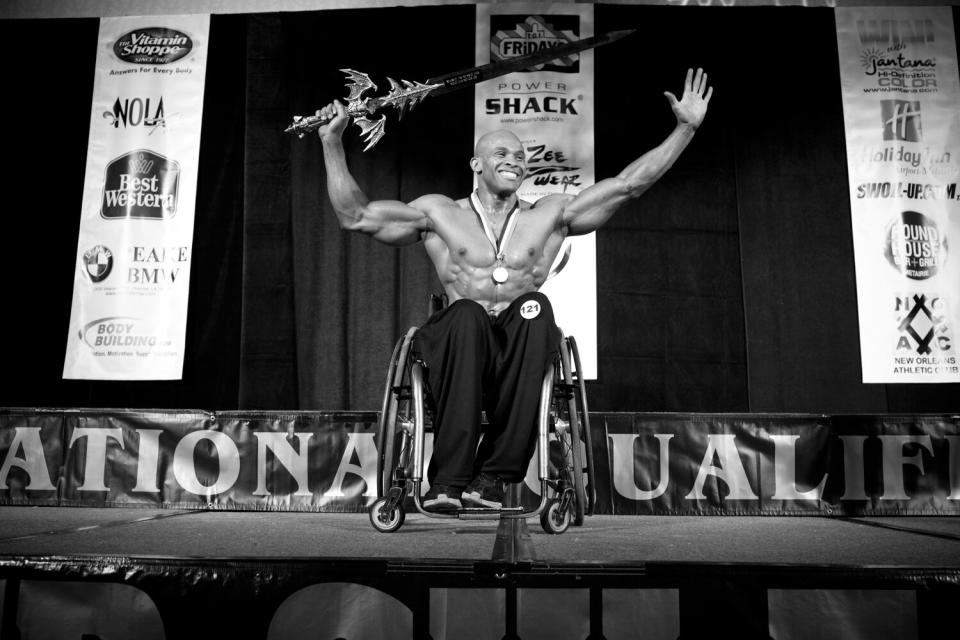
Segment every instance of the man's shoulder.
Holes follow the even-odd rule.
[[[554,207],[563,207],[572,200],[573,200],[575,196],[571,194],[549,194],[542,197],[532,204],[530,208],[544,209]]]
[[[445,195],[439,194],[426,194],[409,203],[412,206],[430,213],[440,212],[445,209],[455,208],[459,206],[459,202]]]

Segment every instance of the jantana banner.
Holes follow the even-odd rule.
[[[527,175],[518,193],[522,199],[533,202],[546,195],[558,193],[576,194],[594,183],[594,89],[593,52],[588,50],[547,63],[538,69],[513,73],[478,84],[475,90],[475,137],[494,130],[507,129],[518,135],[525,148]],[[593,6],[588,4],[552,4],[519,2],[499,5],[477,4],[476,64],[480,65],[516,57],[593,36]],[[550,298],[559,325],[564,332],[577,338],[585,378],[595,379],[597,370],[596,251],[595,232],[584,236],[567,238],[542,290]]]
[[[960,94],[951,7],[846,7],[835,10],[847,146],[850,196],[857,284],[863,383],[960,382],[957,341],[960,328],[960,260],[948,254],[960,238]]]
[[[182,375],[209,21],[209,15],[106,18],[101,19],[73,295],[63,377],[71,379],[127,380],[178,380]]]

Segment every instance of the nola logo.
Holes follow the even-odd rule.
[[[935,276],[947,258],[947,239],[942,236],[936,222],[921,213],[914,211],[903,211],[888,227],[886,238],[884,253],[889,264],[908,278],[915,280],[925,280]]]
[[[103,112],[102,117],[108,121],[109,125],[115,128],[140,127],[148,128],[150,135],[159,128],[166,129],[166,122],[163,96],[158,100],[138,97],[130,98],[123,98],[117,97],[111,109]]]
[[[940,297],[927,298],[927,294],[915,294],[911,296],[897,296],[895,304],[899,335],[896,347],[898,351],[908,350],[920,355],[930,355],[935,351],[946,352],[951,350],[952,344],[944,315],[944,303]]]
[[[117,58],[125,62],[136,64],[165,65],[185,57],[191,52],[193,45],[191,38],[181,31],[163,27],[149,27],[128,32],[119,38],[113,45],[113,51]]]
[[[84,266],[84,271],[92,283],[98,283],[106,279],[110,274],[113,268],[113,255],[109,248],[101,245],[97,245],[83,253],[82,258]]]
[[[579,39],[579,15],[550,15],[549,22],[542,16],[529,16],[522,22],[518,24],[516,15],[492,15],[490,29],[491,36],[490,49],[490,62],[497,62],[537,52],[541,50],[559,46]],[[574,73],[579,72],[579,54],[572,54],[527,70],[532,72],[541,70]]]
[[[178,163],[150,150],[138,149],[112,160],[106,167],[101,213],[102,217],[108,219],[138,218],[143,219],[169,219],[176,214],[180,167]]]
[[[857,32],[861,46],[868,47],[901,47],[905,44],[934,44],[934,25],[932,20],[926,19],[904,20],[880,19],[856,20]]]
[[[919,101],[895,100],[886,99],[880,101],[883,130],[883,141],[893,141],[920,142],[922,138],[921,118]]]

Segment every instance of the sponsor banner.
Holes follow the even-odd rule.
[[[960,326],[960,261],[955,254],[960,237],[960,91],[951,7],[845,7],[836,9],[837,31],[845,125],[858,302],[863,383],[959,382],[958,333]]]
[[[107,18],[101,19],[73,297],[63,376],[69,379],[133,380],[178,380],[182,376],[209,20],[208,15]]]
[[[597,513],[616,514],[758,515],[762,514],[875,515],[943,515],[960,513],[960,418],[943,416],[833,416],[657,414],[593,414],[592,419]],[[377,483],[376,412],[308,413],[161,411],[9,410],[0,414],[0,504],[36,504],[82,506],[126,506],[286,511],[361,512],[375,500]],[[532,507],[539,503],[536,455],[525,479],[524,501]],[[427,463],[432,449],[428,440],[424,449]]]
[[[475,90],[475,138],[491,130],[508,129],[518,135],[526,150],[528,174],[519,191],[520,198],[533,202],[546,195],[557,193],[575,194],[594,183],[594,154],[593,53],[589,50],[542,65],[539,69],[513,73],[478,84]],[[593,6],[586,4],[552,4],[519,2],[499,5],[477,4],[477,38],[476,65],[486,64],[593,36]],[[558,324],[565,333],[577,338],[584,378],[595,379],[597,370],[595,234],[566,239],[542,291],[550,298]]]

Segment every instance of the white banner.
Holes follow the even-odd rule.
[[[594,182],[594,151],[593,52],[586,51],[551,63],[536,71],[516,72],[478,84],[475,90],[475,137],[496,129],[509,129],[518,135],[526,150],[529,173],[519,191],[520,197],[531,202],[551,193],[577,193]],[[581,4],[551,4],[519,2],[499,5],[479,4],[477,10],[476,65],[523,55],[539,49],[593,36],[593,6]],[[541,289],[551,300],[559,327],[577,340],[584,377],[594,379],[597,371],[596,268],[595,233],[566,240],[550,273],[555,273]]]
[[[960,247],[960,193],[957,185],[960,174],[960,99],[956,49],[950,7],[848,7],[836,9],[836,19],[846,135],[859,316],[863,383],[960,382],[957,340],[960,327],[960,256],[948,254]]]
[[[63,377],[72,379],[143,380],[180,379],[182,375],[209,20],[209,15],[106,18],[101,19],[73,297]]]

